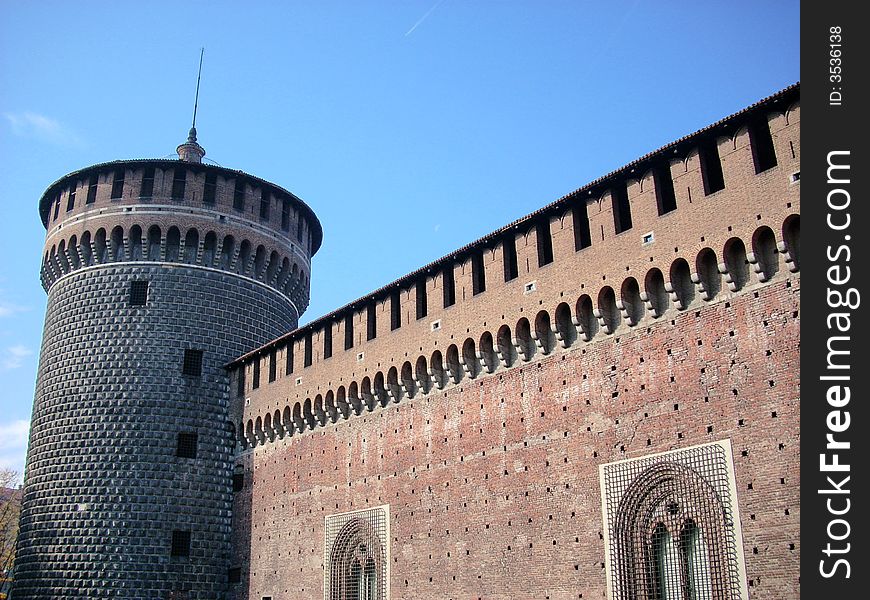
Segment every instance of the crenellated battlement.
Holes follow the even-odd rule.
[[[65,274],[84,268],[111,263],[142,261],[190,264],[232,272],[278,289],[294,302],[300,315],[309,304],[310,258],[319,248],[322,238],[320,223],[309,207],[293,194],[275,185],[244,173],[204,164],[165,160],[142,160],[106,163],[71,173],[49,186],[40,203],[40,214],[48,230],[40,278],[46,291]]]
[[[228,364],[237,398],[232,412],[238,443],[243,449],[333,423],[404,399],[436,391],[604,337],[625,335],[715,303],[798,270],[800,150],[799,86],[795,85],[711,126],[645,156],[527,216],[283,337]]]

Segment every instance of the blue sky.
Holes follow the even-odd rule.
[[[42,2],[0,1],[0,176],[4,217],[0,230],[0,465],[22,470],[45,303],[38,276],[44,230],[37,216],[37,201],[48,184],[68,172],[95,163],[124,158],[162,157],[172,154],[189,129],[200,46],[205,53],[197,129],[208,159],[270,180],[298,194],[319,214],[325,241],[313,264],[311,305],[302,322],[324,314],[527,213],[648,152],[738,110],[799,80],[799,3],[795,1],[747,2],[616,2],[485,0],[174,2]]]

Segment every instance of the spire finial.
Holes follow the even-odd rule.
[[[195,131],[197,109],[198,105],[198,96],[199,92],[203,59],[204,51],[204,47],[201,47],[201,53],[197,81],[194,107],[192,125],[191,131],[193,139],[189,141],[196,141],[196,129]]]
[[[197,80],[193,116],[192,125],[186,142],[177,147],[177,152],[181,160],[200,163],[202,158],[205,154],[205,150],[198,144],[195,125],[198,105],[198,99],[204,51],[204,47],[201,47],[201,52]]]

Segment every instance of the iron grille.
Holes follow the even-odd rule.
[[[608,597],[618,600],[657,600],[673,598],[691,600],[744,600],[748,597],[743,566],[742,544],[731,457],[730,443],[725,441],[604,465],[600,469],[608,580]]]
[[[325,565],[324,600],[389,600],[389,505],[375,508],[329,516],[325,520],[325,544],[324,561]]]

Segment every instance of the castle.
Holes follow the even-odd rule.
[[[308,302],[311,258],[321,245],[322,229],[313,211],[291,192],[254,176],[205,163],[193,129],[177,160],[129,160],[100,164],[66,175],[48,187],[38,206],[47,234],[41,277],[49,297],[32,420],[13,598],[102,598],[386,600],[390,598],[653,599],[769,599],[799,597],[799,372],[800,90],[796,84],[696,133],[677,140],[440,259],[300,328],[297,323]]]

